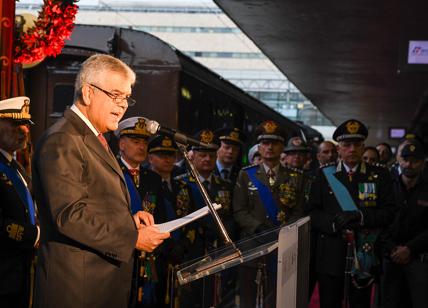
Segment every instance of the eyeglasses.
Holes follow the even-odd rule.
[[[95,88],[99,90],[105,94],[110,98],[111,98],[114,103],[119,106],[124,101],[126,101],[128,106],[130,107],[135,105],[136,103],[135,99],[129,96],[125,96],[125,97],[118,95],[116,95],[101,88],[93,84],[88,84]]]

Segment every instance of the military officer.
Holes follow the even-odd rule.
[[[394,194],[398,209],[394,222],[385,233],[384,258],[384,275],[382,279],[382,307],[415,307],[428,307],[428,229],[427,225],[428,215],[428,179],[423,173],[425,165],[425,157],[422,144],[415,140],[405,141],[401,148],[401,152],[399,162],[402,173],[393,180]]]
[[[343,297],[353,307],[370,307],[371,284],[376,273],[379,268],[379,262],[377,254],[377,238],[380,231],[390,223],[393,216],[393,205],[391,180],[388,171],[384,168],[376,166],[368,165],[362,161],[362,154],[364,147],[364,141],[367,137],[368,131],[364,124],[357,120],[350,119],[338,126],[333,135],[333,139],[338,142],[339,163],[321,166],[312,187],[307,209],[311,219],[312,227],[318,235],[316,257],[316,268],[319,284],[321,307],[331,308],[342,307]],[[348,257],[354,262],[347,264],[346,272],[352,272],[352,277],[346,276],[348,283],[344,284],[345,280],[345,259],[347,255],[347,243],[343,235],[347,234],[350,247],[355,247],[357,255],[353,254],[350,248]],[[344,285],[347,285],[344,296]]]
[[[17,97],[0,101],[0,194],[2,199],[0,206],[0,307],[28,307],[30,295],[30,273],[34,249],[39,239],[40,231],[35,219],[35,207],[31,194],[31,181],[24,169],[14,158],[15,151],[23,149],[27,146],[30,119],[29,108],[30,101],[28,97]]]
[[[232,196],[232,186],[230,182],[226,181],[219,176],[215,174],[216,160],[216,149],[199,147],[192,147],[192,162],[199,174],[202,183],[206,189],[210,197],[212,202],[218,203],[223,206],[218,212],[221,219],[230,236],[234,239],[235,227],[232,212],[231,202]],[[195,258],[199,257],[221,245],[222,239],[217,228],[212,218],[209,216],[197,221],[198,229],[194,243],[192,246],[191,253]],[[218,290],[223,290],[227,289],[226,285],[231,281],[223,276],[217,275],[214,280],[212,276],[203,281],[203,286],[196,284],[193,287],[196,292],[194,300],[198,302],[195,307],[204,301],[203,307],[210,305],[217,305],[221,299],[222,295]],[[191,190],[192,198],[194,200],[196,209],[204,207],[205,203],[200,192],[195,179],[187,174],[179,178],[184,180],[189,186]],[[215,143],[215,135],[211,130],[203,129],[196,134],[194,138],[205,143]],[[204,298],[199,298],[202,294],[201,286],[206,290]]]
[[[280,155],[283,151],[286,135],[280,126],[274,121],[265,121],[256,128],[257,140],[259,144],[259,149],[262,159],[262,163],[258,165],[251,165],[242,169],[239,174],[233,197],[234,216],[240,230],[241,237],[244,238],[292,221],[301,217],[303,213],[304,192],[304,178],[302,172],[284,167],[280,164]],[[246,264],[240,269],[241,303],[242,307],[253,307],[256,301],[256,295],[261,295],[256,292],[257,287],[254,281],[258,267],[251,264]],[[265,292],[266,306],[270,307],[275,305],[275,276],[271,271],[268,275],[268,288]]]
[[[148,145],[148,156],[151,169],[162,177],[162,196],[168,221],[183,217],[194,211],[194,208],[189,188],[184,180],[171,178],[178,149],[176,143],[168,137],[159,135],[151,140]],[[160,253],[159,258],[162,262],[157,262],[157,271],[159,278],[161,293],[162,305],[169,306],[170,303],[174,303],[174,307],[178,307],[180,291],[175,275],[175,270],[177,266],[185,261],[190,261],[188,255],[194,239],[194,235],[196,231],[193,225],[187,225],[182,228],[173,232],[170,239],[165,241],[160,248]]]
[[[302,171],[309,157],[310,150],[306,143],[303,141],[301,137],[293,137],[289,139],[289,140],[284,150],[285,156],[285,165],[291,168],[298,169]]]
[[[145,125],[145,119],[141,117],[131,117],[120,122],[115,134],[119,139],[118,143],[119,151],[118,161],[123,171],[131,199],[131,210],[133,214],[141,210],[149,212],[153,215],[156,223],[161,223],[167,221],[167,217],[162,197],[162,181],[160,176],[155,172],[141,165],[147,159],[147,148],[150,135],[147,131]],[[147,254],[138,252],[136,258],[136,264],[133,277],[133,286],[131,292],[131,307],[156,307],[161,296],[157,284],[159,278],[156,271],[155,262],[157,250],[153,254]]]
[[[239,166],[240,162],[240,156],[243,144],[245,143],[246,137],[238,128],[225,128],[217,131],[216,134],[218,139],[220,143],[220,147],[217,151],[217,156],[215,173],[220,176],[225,180],[231,182],[234,187],[240,168]]]

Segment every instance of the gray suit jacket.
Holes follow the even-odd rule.
[[[63,307],[113,307],[118,308],[127,306],[130,289],[132,270],[132,257],[138,234],[129,207],[130,201],[122,171],[113,155],[107,152],[89,127],[71,110],[67,110],[64,117],[47,130],[37,145],[34,156],[33,167],[33,184],[39,208],[41,231],[41,243],[36,278],[35,307],[52,308]]]

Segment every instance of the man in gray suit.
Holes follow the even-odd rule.
[[[76,79],[74,105],[64,113],[64,117],[47,130],[36,147],[33,164],[34,187],[39,207],[41,230],[39,262],[36,276],[35,307],[126,307],[129,299],[134,248],[146,251],[151,251],[169,237],[169,233],[162,233],[155,227],[153,217],[145,212],[138,212],[132,217],[130,210],[130,201],[122,171],[102,134],[117,129],[118,123],[129,105],[135,103],[130,96],[135,74],[128,66],[119,60],[107,55],[94,55],[84,62]]]

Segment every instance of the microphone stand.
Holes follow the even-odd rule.
[[[201,193],[205,203],[208,207],[215,222],[221,232],[221,234],[226,245],[233,245],[235,249],[239,251],[235,246],[233,242],[227,232],[220,218],[211,201],[208,193],[200,180],[198,171],[196,169],[193,164],[190,160],[188,153],[186,149],[186,145],[176,142],[186,161],[189,168],[190,173],[194,178]]]

